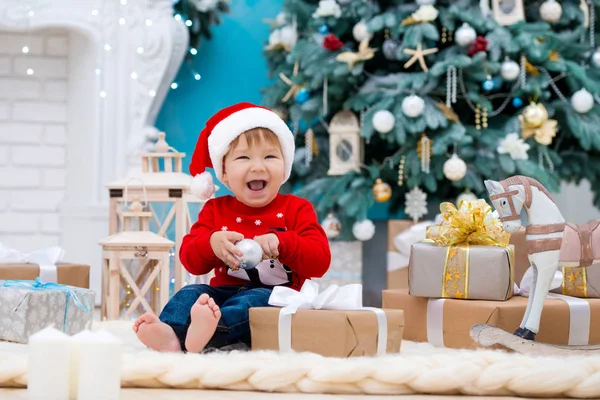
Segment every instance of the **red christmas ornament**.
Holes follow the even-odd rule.
[[[472,56],[480,52],[486,52],[488,47],[488,40],[481,36],[478,36],[474,42],[471,45],[468,51],[469,56]]]
[[[343,43],[335,34],[329,34],[324,37],[323,43],[323,47],[328,50],[332,51],[336,51],[342,48],[344,44]]]

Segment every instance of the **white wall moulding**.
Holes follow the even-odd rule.
[[[0,0],[0,32],[40,37],[39,32],[54,30],[66,31],[67,46],[58,41],[42,40],[47,60],[31,51],[8,65],[4,74],[25,79],[52,68],[52,57],[66,51],[66,84],[63,90],[66,96],[64,160],[58,160],[65,164],[64,197],[55,213],[59,218],[60,245],[66,250],[67,258],[74,262],[89,263],[92,267],[92,288],[100,292],[100,273],[101,251],[97,241],[108,233],[108,192],[105,187],[107,183],[140,168],[137,154],[146,151],[149,139],[155,138],[158,133],[154,126],[157,115],[188,48],[188,31],[183,23],[173,18],[172,0]],[[17,107],[9,103],[7,107],[8,119],[16,117]],[[55,122],[45,119],[39,122],[54,126]],[[54,93],[62,91],[60,86],[51,88]],[[29,75],[27,71],[31,67],[35,73]]]

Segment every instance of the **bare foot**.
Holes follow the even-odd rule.
[[[173,330],[170,326],[160,321],[157,316],[152,313],[147,312],[140,317],[134,322],[133,329],[142,343],[151,349],[162,352],[181,352],[181,346],[178,339]]]
[[[191,353],[197,353],[203,350],[212,337],[216,329],[221,313],[219,308],[211,297],[206,294],[202,294],[196,303],[192,307],[190,312],[191,316],[191,323],[187,333],[185,344],[187,351]]]

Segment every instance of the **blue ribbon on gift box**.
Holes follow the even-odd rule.
[[[36,290],[55,290],[64,292],[66,296],[66,303],[65,312],[63,320],[63,332],[66,332],[70,300],[72,299],[75,306],[87,313],[91,311],[91,306],[86,296],[80,296],[80,294],[69,286],[52,282],[42,282],[39,277],[34,280],[5,280],[3,284],[4,287],[12,287]]]

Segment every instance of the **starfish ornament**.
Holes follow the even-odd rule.
[[[359,45],[358,52],[352,52],[350,51],[341,53],[336,56],[336,60],[342,62],[347,62],[349,70],[352,70],[355,64],[361,62],[368,60],[373,58],[375,53],[378,50],[375,48],[369,48],[369,39],[364,39],[366,40],[361,41]]]
[[[424,57],[431,54],[435,53],[439,50],[436,48],[431,48],[423,50],[420,42],[415,49],[403,49],[403,53],[413,55],[404,65],[404,69],[408,68],[412,65],[417,61],[418,61],[422,69],[426,72],[428,72],[428,68],[425,62]]]
[[[291,97],[296,95],[297,93],[303,86],[295,83],[283,73],[280,73],[279,76],[281,80],[291,87],[286,94],[282,99],[284,103],[290,99]],[[297,75],[299,67],[299,63],[297,61],[294,66],[292,78]]]

